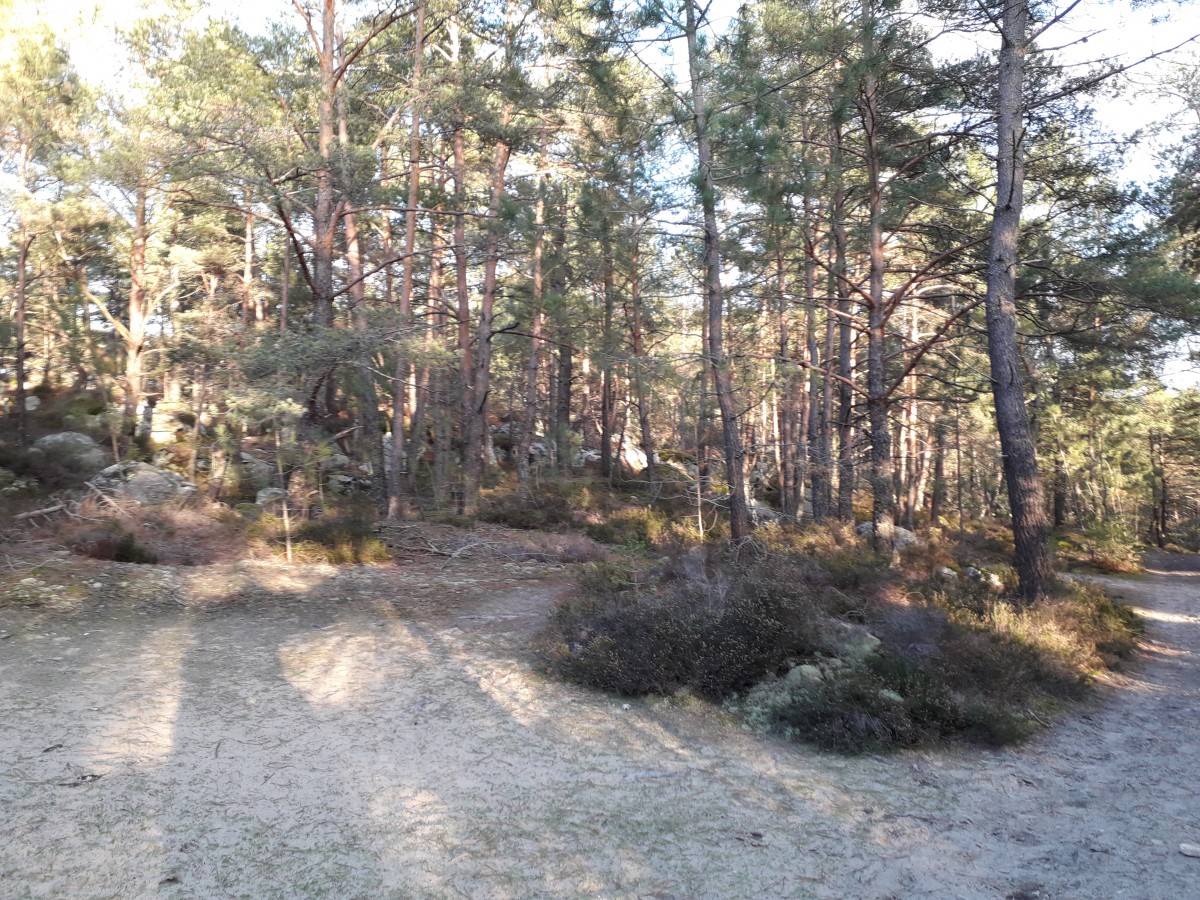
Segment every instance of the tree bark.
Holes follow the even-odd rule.
[[[1016,270],[1019,264],[1019,240],[1025,170],[1024,147],[1024,63],[1028,48],[1029,0],[1006,0],[1002,13],[998,79],[999,95],[997,114],[997,190],[987,268],[986,314],[991,382],[1011,512],[1020,598],[1028,604],[1046,595],[1055,582],[1049,543],[1049,526],[1031,426],[1026,406],[1018,345],[1015,304]]]
[[[869,256],[868,289],[867,403],[871,445],[872,539],[876,551],[891,554],[894,519],[893,468],[890,428],[888,419],[889,405],[885,368],[885,347],[887,312],[884,294],[885,262],[883,248],[882,218],[883,212],[877,121],[878,103],[876,78],[868,68],[862,84],[863,99],[861,115],[866,146],[866,161],[868,181],[868,244]],[[874,54],[874,0],[863,0],[864,55],[869,61]]]
[[[531,319],[530,348],[526,371],[526,381],[521,435],[516,447],[518,479],[524,484],[528,479],[530,468],[530,456],[536,423],[542,332],[545,315],[544,306],[544,277],[543,266],[546,193],[549,174],[544,171],[546,163],[547,135],[543,132],[538,164],[538,187],[535,205],[534,240],[532,267],[532,289],[533,313]]]
[[[139,185],[136,190],[130,261],[130,285],[127,314],[128,322],[125,335],[126,357],[125,375],[124,412],[127,430],[132,434],[136,428],[136,415],[138,402],[142,398],[144,377],[143,360],[148,303],[145,283],[146,275],[146,252],[148,237],[147,215],[148,191],[144,185]]]
[[[708,133],[708,111],[698,52],[698,27],[694,0],[686,0],[686,36],[692,97],[692,114],[699,166],[698,178],[704,222],[704,256],[706,317],[708,325],[707,363],[712,372],[722,424],[725,464],[729,493],[731,539],[736,543],[749,535],[749,519],[745,493],[741,447],[735,403],[732,367],[725,353],[723,339],[723,296],[719,234],[716,215],[716,184],[713,171],[713,156]]]

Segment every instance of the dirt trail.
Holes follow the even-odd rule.
[[[240,566],[159,570],[64,560],[10,578],[0,613],[0,896],[109,897],[951,897],[1176,898],[1200,895],[1200,861],[1179,855],[1180,842],[1200,842],[1200,664],[1200,574],[1159,574],[1114,585],[1149,617],[1148,658],[1139,675],[1116,683],[1096,710],[1015,753],[964,751],[847,760],[748,735],[716,712],[652,703],[626,704],[546,681],[530,671],[523,652],[529,627],[563,585],[559,574],[522,564],[414,564],[390,570]]]

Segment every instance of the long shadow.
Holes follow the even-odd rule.
[[[4,775],[23,787],[2,789],[20,813],[6,832],[34,824],[21,852],[0,849],[0,895],[45,892],[81,896],[577,897],[582,895],[707,897],[878,896],[923,892],[933,896],[1001,896],[1019,886],[1014,865],[1039,866],[1008,831],[990,839],[982,821],[978,846],[962,840],[963,818],[979,815],[969,793],[978,788],[990,796],[1008,781],[974,785],[992,766],[1025,778],[1030,755],[979,755],[949,764],[932,753],[850,761],[743,734],[721,714],[609,698],[547,682],[528,667],[522,634],[493,634],[471,623],[497,620],[498,603],[481,598],[453,621],[414,614],[402,570],[375,598],[331,599],[344,583],[328,573],[284,583],[250,571],[235,597],[214,596],[206,609],[129,609],[114,618],[81,619],[71,627],[100,636],[79,650],[59,674],[29,643],[9,669],[26,680],[2,702],[20,727],[0,737],[5,751],[34,740],[39,721],[76,718],[67,737],[82,774],[107,759],[104,778],[63,788],[49,783],[46,756],[27,747]]]

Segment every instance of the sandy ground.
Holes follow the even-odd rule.
[[[1179,854],[1180,842],[1200,842],[1200,573],[1159,574],[1113,584],[1149,617],[1147,657],[1138,675],[1113,684],[1093,711],[1016,752],[956,751],[846,760],[747,734],[718,712],[660,703],[625,703],[545,681],[531,670],[524,654],[530,629],[564,584],[562,573],[537,565],[434,560],[388,569],[283,568],[256,564],[188,569],[133,567],[58,556],[39,568],[9,568],[0,595],[0,897],[711,897],[1200,898],[1200,861]]]

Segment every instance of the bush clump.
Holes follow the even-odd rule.
[[[764,590],[751,579],[721,584],[676,583],[667,587],[639,584],[630,571],[608,563],[590,565],[580,579],[580,594],[556,608],[542,652],[549,669],[560,677],[621,695],[673,694],[685,688],[706,699],[719,700],[787,667],[788,660],[812,653],[819,644],[818,611],[810,588],[801,582],[786,589]]]
[[[1027,608],[1004,597],[1010,579],[950,578],[937,574],[939,566],[911,565],[910,570],[932,572],[922,581],[906,581],[846,534],[819,540],[784,531],[757,548],[757,559],[704,547],[677,548],[655,575],[608,563],[589,567],[580,574],[578,594],[555,611],[540,648],[548,670],[561,677],[620,695],[672,694],[685,690],[744,713],[751,727],[840,752],[870,752],[927,745],[952,740],[998,746],[1028,738],[1064,707],[1085,697],[1091,682],[1133,655],[1141,625],[1135,615],[1096,588],[1070,582],[1055,596]]]
[[[391,554],[388,545],[376,532],[373,511],[368,504],[348,503],[323,517],[314,519],[303,519],[293,524],[292,541],[292,555],[294,561],[338,565],[361,564],[380,564],[390,562]],[[263,514],[248,526],[247,533],[252,539],[269,544],[272,553],[278,555],[284,552],[285,532],[283,520],[275,515]]]

